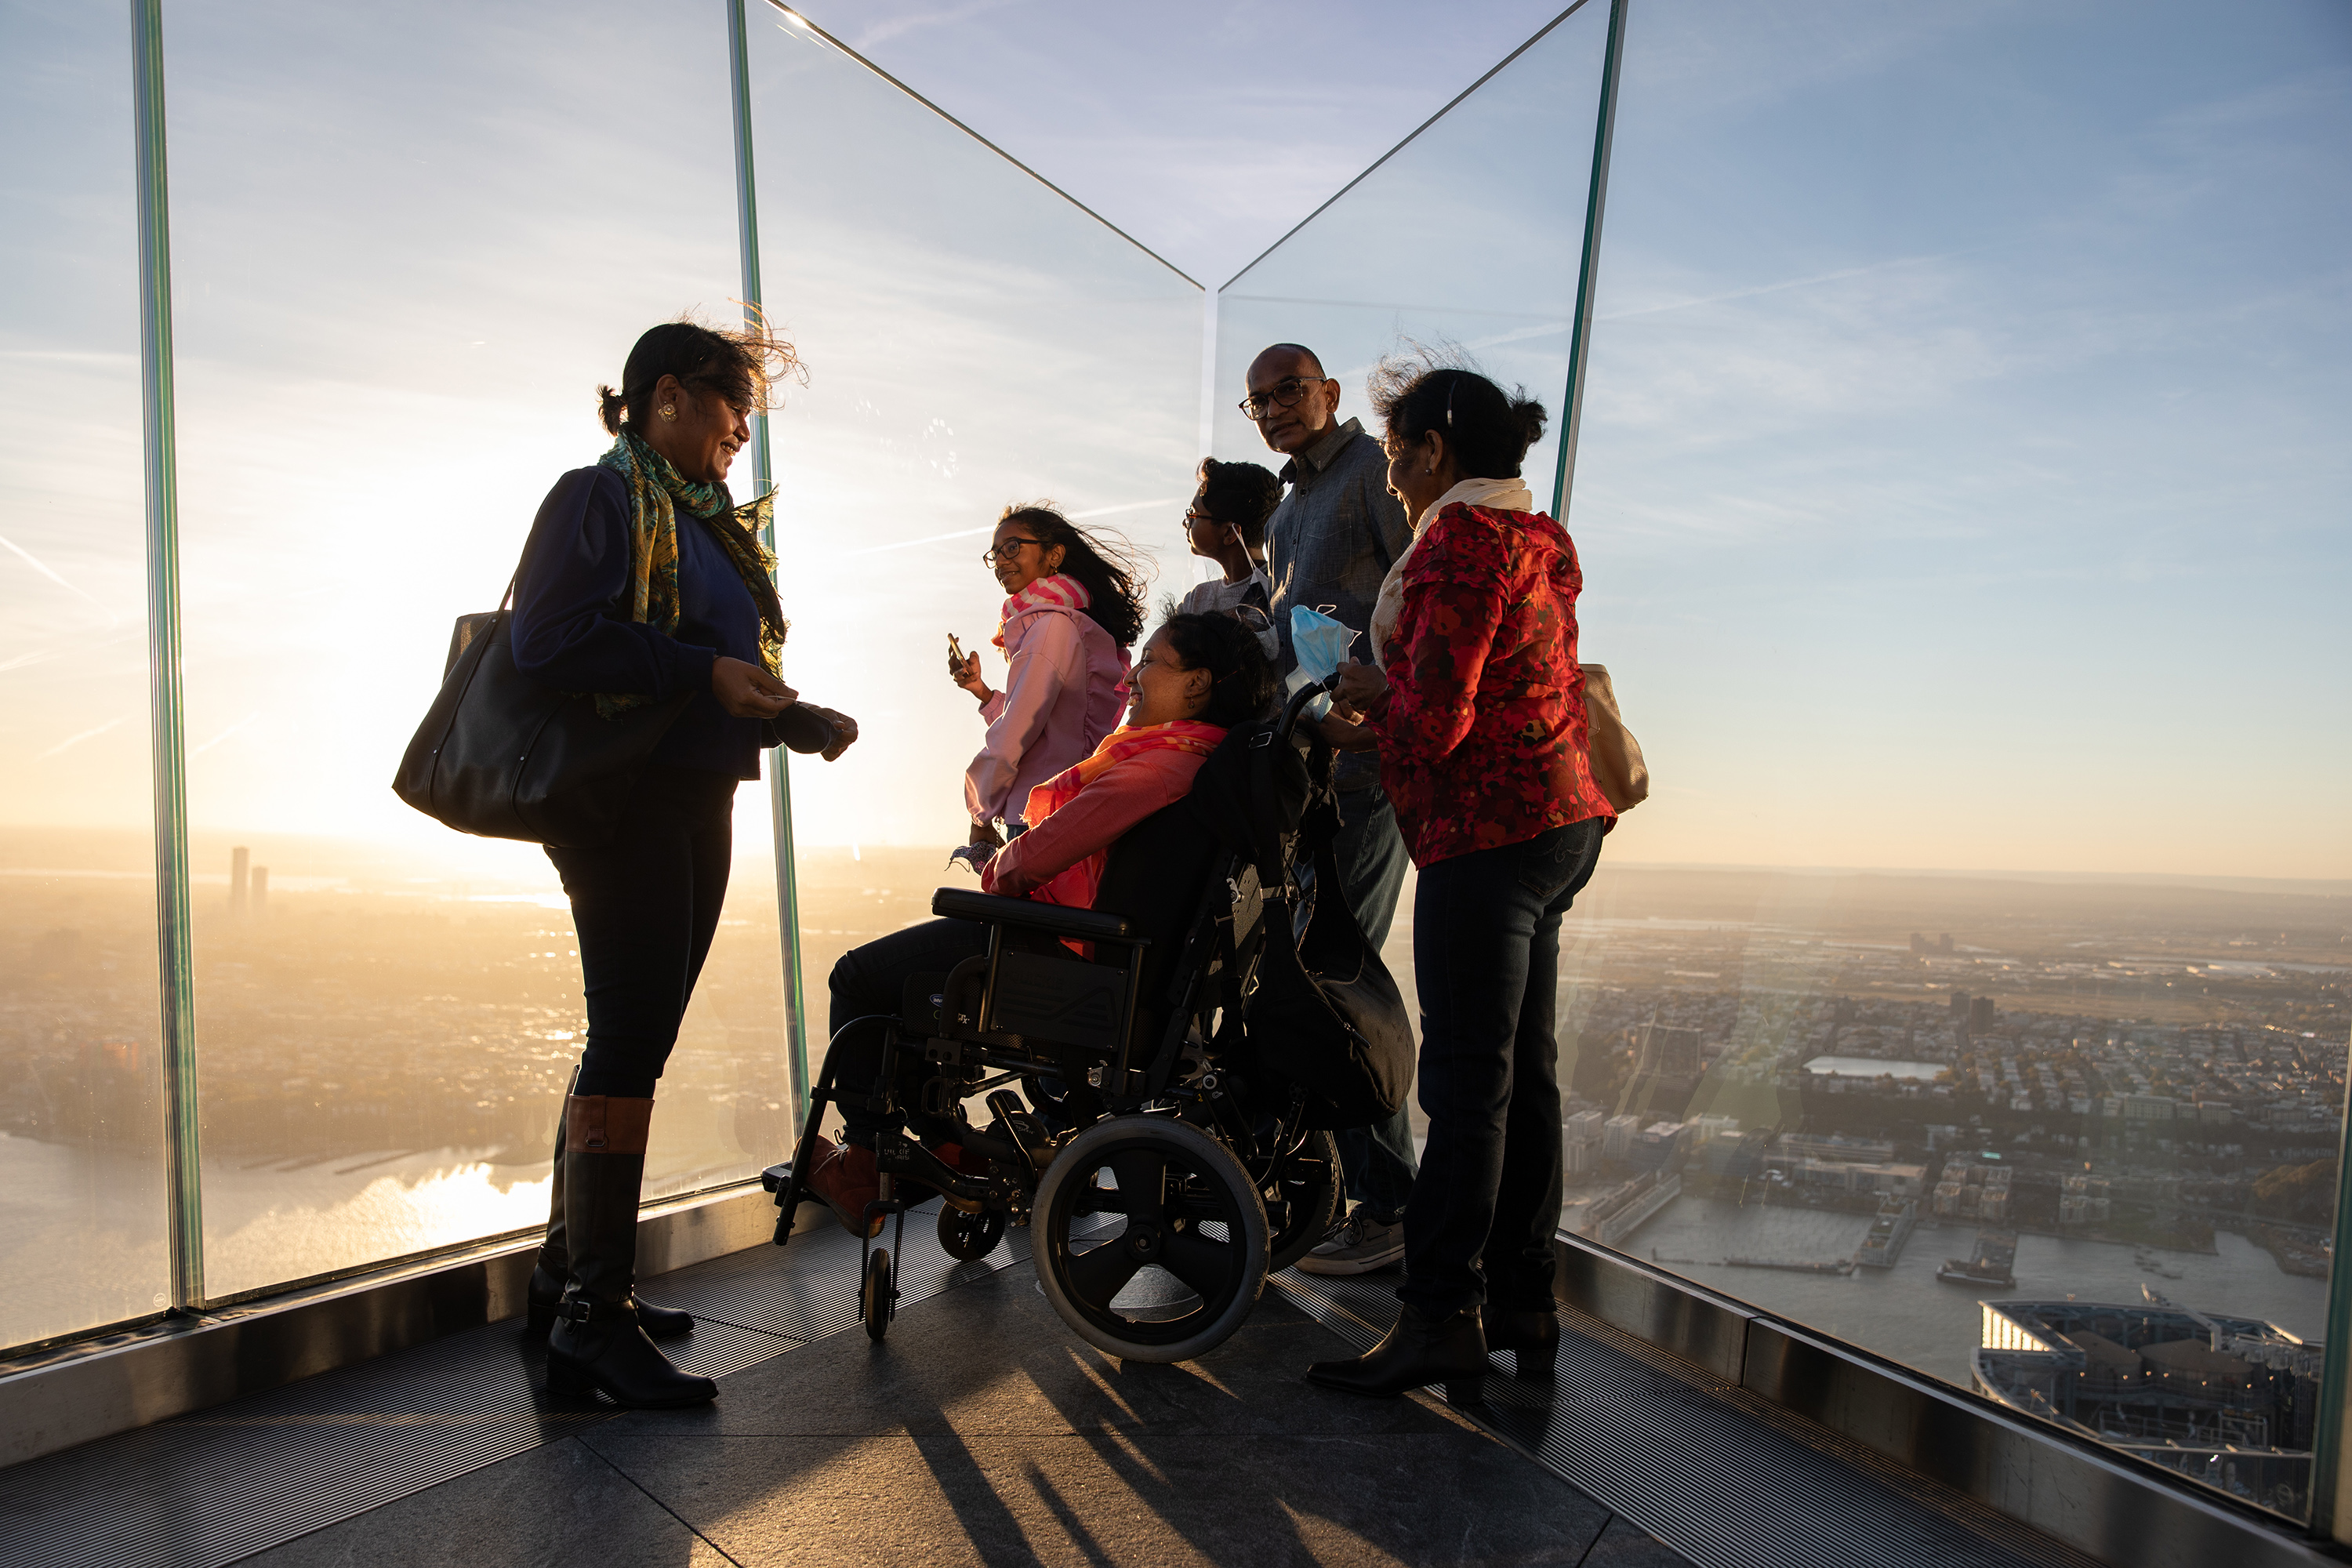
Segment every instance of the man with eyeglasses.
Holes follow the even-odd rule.
[[[1255,424],[1267,447],[1289,458],[1278,476],[1288,489],[1265,525],[1272,614],[1284,674],[1297,667],[1289,621],[1294,605],[1322,610],[1360,634],[1351,651],[1357,658],[1376,658],[1364,638],[1385,576],[1411,541],[1411,528],[1402,504],[1387,489],[1388,457],[1357,418],[1336,419],[1340,388],[1310,349],[1281,342],[1264,350],[1249,366],[1242,411]],[[1355,1274],[1396,1265],[1403,1257],[1402,1213],[1418,1167],[1407,1110],[1402,1106],[1388,1122],[1338,1133],[1350,1212],[1339,1228],[1297,1266],[1311,1274]],[[1335,769],[1343,826],[1336,846],[1345,898],[1375,950],[1386,942],[1410,858],[1381,786],[1376,752],[1341,752]]]

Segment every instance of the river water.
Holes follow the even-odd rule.
[[[1936,1270],[1948,1258],[1969,1257],[1977,1233],[1970,1224],[1921,1222],[1892,1270],[1859,1269],[1847,1278],[1723,1266],[1726,1258],[1765,1258],[1786,1261],[1827,1261],[1851,1257],[1871,1224],[1867,1215],[1780,1207],[1685,1195],[1674,1201],[1618,1247],[1718,1291],[1958,1384],[1967,1385],[1969,1352],[1981,1342],[1980,1300],[2077,1299],[2127,1304],[2141,1303],[2143,1281],[2180,1306],[2267,1320],[2306,1340],[2323,1335],[2327,1282],[2284,1274],[2269,1254],[2234,1233],[2217,1234],[2218,1255],[2148,1251],[2154,1268],[2140,1268],[2133,1246],[2020,1234],[2014,1268],[2016,1289],[2002,1291],[1938,1280]]]

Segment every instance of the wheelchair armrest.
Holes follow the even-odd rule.
[[[1136,942],[1141,939],[1128,918],[1100,911],[1076,909],[957,888],[940,888],[930,904],[935,916],[1013,926],[1079,940]]]

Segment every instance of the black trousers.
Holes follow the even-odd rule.
[[[860,1100],[871,1092],[880,1070],[886,1025],[875,1016],[896,1016],[901,1013],[906,983],[914,973],[944,973],[966,958],[987,952],[990,928],[979,922],[937,918],[904,929],[847,952],[831,971],[829,1035],[836,1092]],[[929,1125],[929,1118],[882,1114],[847,1099],[839,1103],[846,1142],[871,1147],[877,1133],[911,1119],[919,1135],[929,1136],[945,1129]],[[902,1064],[907,1078],[919,1079],[929,1071],[919,1054]],[[901,1104],[911,1085],[901,1085]]]
[[[571,903],[579,942],[588,1028],[574,1094],[652,1099],[719,923],[731,864],[731,805],[738,781],[726,774],[695,769],[648,769],[627,804],[614,842],[595,848],[547,847]]]
[[[1421,868],[1414,914],[1414,958],[1423,1020],[1418,1093],[1431,1126],[1405,1215],[1406,1276],[1399,1298],[1425,1314],[1442,1317],[1488,1300],[1506,1309],[1550,1309],[1555,1263],[1550,1243],[1562,1199],[1562,1131],[1555,1029],[1560,918],[1595,869],[1603,834],[1600,818],[1554,828],[1528,841],[1440,860]]]

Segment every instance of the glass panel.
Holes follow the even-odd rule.
[[[1365,376],[1381,355],[1418,344],[1465,351],[1504,386],[1524,386],[1551,415],[1543,439],[1527,454],[1523,470],[1539,505],[1549,506],[1556,461],[1608,20],[1605,0],[1596,0],[1553,22],[1461,101],[1416,133],[1223,288],[1217,299],[1215,376],[1211,412],[1215,456],[1280,468],[1286,460],[1238,409],[1251,361],[1267,345],[1291,342],[1309,347],[1343,387],[1336,416],[1381,433],[1365,396]],[[1412,915],[1418,877],[1408,871],[1382,954],[1411,1001],[1413,994]],[[1417,1098],[1408,1107],[1417,1142],[1427,1135]],[[1453,237],[1474,237],[1475,260],[1467,260]]]
[[[2315,3],[2235,9],[2085,5],[1989,16],[1821,7],[1805,19],[1706,2],[1636,8],[1630,30],[1573,528],[1586,574],[1580,655],[1605,663],[1657,775],[1656,794],[1618,829],[1563,935],[1562,1030],[1572,1229],[2287,1515],[2304,1513],[2346,1056],[2347,742],[2342,619],[2352,347],[2343,260],[2352,250],[2352,114],[2340,13]],[[1394,317],[1406,331],[1479,342],[1495,252],[1439,242],[1558,209],[1551,256],[1567,278],[1582,165],[1567,156],[1549,198],[1352,223],[1362,245],[1457,260],[1449,309]],[[1265,300],[1403,298],[1262,282],[1264,262],[1230,287],[1218,384],[1223,409],[1251,347],[1348,318]],[[1317,231],[1347,232],[1335,208],[1268,258],[1298,280],[1382,274]],[[1219,451],[1246,456],[1246,432],[1220,412]],[[1471,121],[1526,59],[1447,118]]]
[[[1539,506],[1550,503],[1608,19],[1605,0],[1594,0],[1542,31],[1473,93],[1419,132],[1221,289],[1217,297],[1215,378],[1211,412],[1215,455],[1279,469],[1287,458],[1270,449],[1238,407],[1251,359],[1276,342],[1307,345],[1343,387],[1337,416],[1380,433],[1364,395],[1365,376],[1381,355],[1418,343],[1465,350],[1502,385],[1525,387],[1552,416],[1523,467]],[[1417,879],[1409,872],[1383,955],[1411,996],[1412,906]],[[1447,236],[1477,236],[1475,265],[1466,265]],[[1418,1135],[1425,1131],[1417,1103],[1411,1109]]]
[[[1464,348],[1503,385],[1524,384],[1554,417],[1524,465],[1539,505],[1549,505],[1607,29],[1607,0],[1593,0],[1539,35],[1472,95],[1420,132],[1221,289],[1217,300],[1217,371],[1212,411],[1217,456],[1281,466],[1238,408],[1249,361],[1269,343],[1295,341],[1312,349],[1343,386],[1339,416],[1362,418],[1378,434],[1363,395],[1364,375],[1381,355],[1412,341]],[[1461,244],[1475,247],[1475,262],[1465,262]]]
[[[167,1306],[145,595],[138,301],[128,10],[0,5],[0,142],[12,150],[0,183],[0,1268],[12,1285],[0,1298],[0,1349],[157,1311]]]
[[[812,1063],[824,1047],[827,973],[841,952],[927,917],[935,887],[975,883],[946,856],[969,832],[960,778],[984,734],[973,700],[946,678],[947,635],[981,652],[991,685],[1002,685],[1005,666],[990,641],[1003,595],[979,559],[1005,505],[1049,497],[1086,527],[1115,531],[1151,559],[1159,595],[1195,582],[1180,528],[1199,453],[1202,296],[1195,284],[784,13],[754,5],[750,21],[764,292],[770,311],[805,355],[811,379],[772,423],[778,468],[781,574],[799,663],[788,670],[814,700],[856,714],[864,736],[838,764],[800,760],[792,777]]]
[[[2346,706],[2344,497],[2352,465],[2352,317],[2344,309],[2352,220],[2352,111],[2342,13],[2316,3],[2242,7],[2073,5],[2000,17],[1841,11],[1833,47],[1737,5],[1638,12],[1630,36],[1575,521],[1591,578],[1586,655],[1608,660],[1665,784],[1611,843],[1620,871],[1580,930],[1587,1015],[1579,1079],[1596,1110],[1682,1122],[1683,1196],[1617,1239],[1706,1282],[2289,1515],[2305,1512],[2327,1232],[2347,1059],[2343,898],[2352,866],[2344,813]],[[1877,868],[1868,876],[1647,869],[1659,862]],[[2259,758],[2258,807],[2230,784],[2234,758]]]
[[[582,1027],[577,945],[551,868],[534,846],[461,838],[404,807],[386,784],[439,679],[453,616],[494,605],[547,487],[606,447],[593,400],[643,329],[688,309],[730,321],[740,287],[723,12],[666,13],[618,3],[489,8],[444,3],[385,12],[243,3],[174,14],[170,40],[194,861],[209,1288],[219,1296],[544,1221],[551,1129]],[[739,866],[720,936],[663,1086],[647,1196],[747,1175],[783,1150],[782,994],[766,804],[757,785],[738,796]]]

